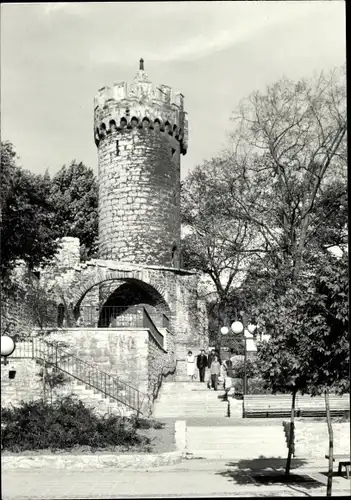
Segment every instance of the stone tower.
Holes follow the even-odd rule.
[[[116,83],[111,87],[105,87],[99,90],[94,102],[94,134],[98,152],[99,176],[99,258],[134,264],[154,265],[179,268],[181,264],[180,259],[180,156],[186,154],[188,133],[187,115],[184,109],[184,96],[180,93],[174,93],[170,87],[165,85],[152,85],[144,69],[144,62],[141,58],[139,69],[132,84]]]

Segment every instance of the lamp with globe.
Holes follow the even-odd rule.
[[[14,353],[15,347],[15,343],[12,338],[6,335],[2,335],[4,336],[1,336],[1,355],[4,359],[4,365],[7,365],[8,361],[8,356],[9,356]],[[15,376],[16,371],[10,369],[9,374],[9,378],[14,378]]]
[[[237,320],[232,323],[231,328],[232,332],[236,335],[238,335],[244,332],[244,372],[243,395],[247,394],[247,360],[248,342],[252,345],[250,350],[254,350],[256,349],[253,342],[253,334],[256,329],[256,326],[250,323],[245,330],[242,322]],[[221,329],[221,334],[225,335],[229,333],[229,328],[224,325]]]

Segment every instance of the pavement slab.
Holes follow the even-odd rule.
[[[3,470],[2,475],[2,500],[34,500],[45,499],[52,500],[62,498],[78,499],[89,498],[139,498],[176,497],[183,498],[216,497],[318,496],[325,496],[326,477],[323,473],[326,469],[325,461],[293,461],[292,472],[294,476],[303,480],[288,484],[260,482],[260,477],[275,474],[284,470],[284,460],[271,459],[246,461],[214,460],[185,460],[178,464],[141,470],[119,469],[110,468],[75,471],[66,470],[56,471],[48,468],[24,470]],[[350,482],[344,477],[333,477],[333,496],[350,495]]]

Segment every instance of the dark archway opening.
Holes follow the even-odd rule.
[[[169,327],[170,310],[160,293],[151,286],[145,283],[135,280],[131,280],[122,284],[111,293],[100,309],[98,327],[141,327],[145,326],[145,314],[149,317],[156,327]]]

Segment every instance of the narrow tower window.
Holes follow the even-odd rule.
[[[171,263],[172,267],[175,267],[176,263],[177,251],[177,246],[175,245],[173,245],[172,250]]]
[[[116,144],[116,156],[119,156],[120,151],[119,148],[119,142],[117,139]]]
[[[63,304],[59,304],[58,306],[57,325],[58,327],[62,327],[63,325],[65,313],[65,308]]]

